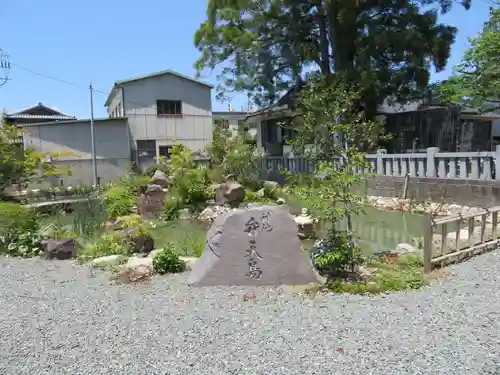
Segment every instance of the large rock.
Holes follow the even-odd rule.
[[[236,209],[216,218],[207,234],[204,253],[195,264],[188,280],[189,284],[195,286],[234,285],[301,285],[320,282],[320,278],[314,269],[307,253],[303,251],[297,235],[296,225],[290,215],[287,206],[260,206],[247,209]]]
[[[132,244],[134,253],[145,254],[149,254],[154,248],[154,240],[151,236],[139,234],[137,230],[133,228],[126,228],[116,231],[119,235],[121,240],[124,242]]]
[[[65,260],[75,258],[78,250],[80,246],[76,240],[70,238],[70,239],[57,240],[55,239],[50,239],[43,241],[42,245],[43,251],[43,255],[45,259],[52,259]]]
[[[170,184],[170,180],[168,176],[162,171],[160,170],[156,170],[152,177],[152,182],[153,184],[161,186],[163,188],[165,188],[169,186]]]
[[[215,204],[220,206],[226,204],[237,206],[244,202],[245,196],[245,191],[243,186],[236,181],[231,179],[227,179],[224,183],[220,184],[218,188],[215,189]]]
[[[159,185],[152,184],[148,185],[141,186],[140,191],[140,195],[137,199],[137,205],[138,213],[143,217],[149,219],[153,219],[158,217],[164,210],[164,204],[166,196],[166,190]]]

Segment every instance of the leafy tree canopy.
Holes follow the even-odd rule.
[[[418,96],[428,84],[431,65],[439,72],[445,67],[456,32],[455,28],[437,22],[439,13],[447,13],[456,1],[449,0],[209,0],[206,21],[201,24],[195,35],[195,44],[201,54],[195,65],[199,75],[205,69],[222,68],[218,90],[218,99],[224,99],[226,95],[236,91],[248,91],[258,106],[274,103],[278,96],[295,85],[305,72],[319,72],[325,75],[342,73],[361,92],[367,115],[373,115],[376,108],[384,99],[392,97],[400,101]],[[470,0],[462,0],[462,5],[470,8]]]
[[[500,99],[500,7],[490,7],[490,18],[486,21],[482,30],[476,37],[470,39],[470,46],[465,53],[461,62],[454,70],[454,74],[448,79],[437,85],[437,90],[443,100],[460,103],[470,107],[476,108],[482,111],[486,111],[495,105],[489,101]]]
[[[26,184],[41,181],[44,177],[62,175],[71,172],[67,168],[57,166],[51,162],[49,158],[68,155],[68,153],[47,153],[39,152],[33,147],[22,147],[22,133],[17,127],[4,123],[0,128],[0,200],[6,195],[5,190],[13,184]]]

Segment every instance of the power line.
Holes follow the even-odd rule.
[[[15,67],[24,71],[31,73],[40,77],[55,81],[64,84],[70,85],[76,87],[82,88],[88,91],[89,87],[88,86],[72,82],[52,76],[38,72],[34,70],[21,66],[17,64],[11,63],[11,66]],[[136,105],[143,108],[148,108],[151,106],[141,103],[136,102],[134,101],[126,100],[123,102],[131,104]],[[110,95],[104,91],[95,88],[91,88],[92,92],[98,93],[107,97]]]
[[[25,67],[16,64],[11,62],[11,66],[15,67],[38,76],[65,84],[77,87],[88,89],[86,86],[58,78],[41,73]]]

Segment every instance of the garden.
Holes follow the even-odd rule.
[[[17,130],[10,128],[2,134],[1,145],[5,152],[0,164],[3,178],[0,226],[0,251],[6,256],[32,257],[41,255],[47,259],[75,259],[80,263],[118,273],[120,280],[128,282],[148,278],[152,275],[186,271],[204,251],[206,232],[215,218],[234,208],[254,205],[287,203],[295,218],[304,249],[308,252],[315,267],[328,280],[321,290],[362,293],[412,289],[425,285],[420,252],[411,245],[382,249],[369,247],[370,240],[359,238],[355,227],[370,209],[364,196],[355,192],[363,176],[352,173],[353,169],[365,166],[362,150],[381,137],[379,124],[366,121],[358,115],[344,116],[345,122],[339,123],[336,119],[341,108],[347,108],[354,99],[345,87],[341,100],[336,94],[339,89],[322,88],[323,96],[317,96],[319,83],[312,82],[302,96],[301,116],[295,123],[297,135],[291,143],[315,165],[316,175],[285,175],[286,183],[282,186],[266,179],[259,167],[257,148],[242,135],[233,136],[223,128],[215,127],[210,149],[211,161],[210,165],[199,165],[192,152],[178,143],[174,145],[170,160],[160,158],[157,164],[142,172],[132,167],[119,180],[100,187],[82,186],[28,190],[16,196],[7,193],[11,185],[24,186],[50,176],[69,172],[59,170],[34,150],[15,147],[10,140],[18,137]],[[320,137],[317,149],[331,151],[308,153],[305,147],[313,135],[318,133],[343,134],[350,146],[338,141],[338,137]],[[86,198],[68,205],[53,204],[41,207],[28,203],[67,197]],[[328,103],[329,108],[321,123],[317,121],[318,109]],[[372,209],[368,216],[377,221],[386,214]],[[400,214],[390,218],[393,223],[400,222]]]

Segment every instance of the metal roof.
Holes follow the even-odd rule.
[[[41,126],[54,125],[73,124],[86,123],[90,123],[91,119],[65,119],[67,120],[58,121],[54,121],[44,122],[20,124],[17,126],[24,127]],[[94,123],[110,122],[119,120],[123,121],[127,121],[127,117],[113,117],[111,118],[100,118],[94,119]]]
[[[170,75],[202,85],[207,87],[211,89],[214,87],[213,85],[202,81],[197,80],[188,76],[181,74],[171,70],[165,70],[157,72],[148,74],[120,80],[116,81],[105,103],[105,106],[108,106],[110,101],[116,90],[120,85],[136,81],[152,78],[164,75]]]

